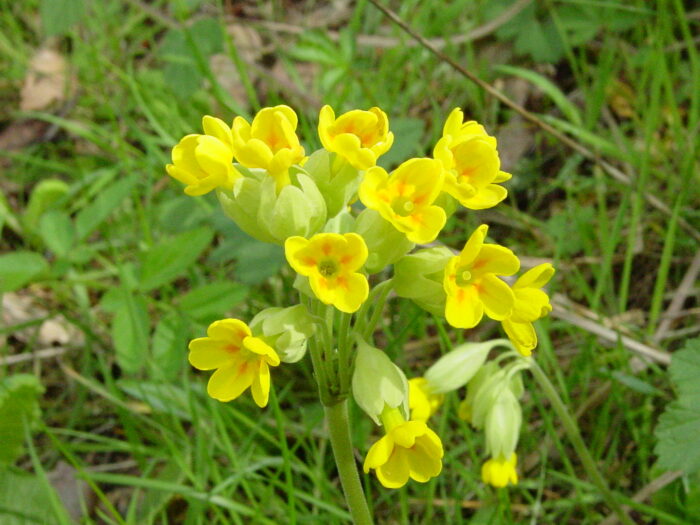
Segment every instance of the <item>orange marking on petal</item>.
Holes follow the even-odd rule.
[[[323,253],[327,256],[331,253],[332,249],[332,247],[330,243],[324,243],[321,248]]]
[[[352,261],[353,257],[352,255],[346,255],[342,257],[341,257],[339,261],[341,265],[346,265],[350,262]]]

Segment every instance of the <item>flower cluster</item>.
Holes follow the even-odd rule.
[[[286,259],[295,274],[301,304],[285,308],[267,308],[247,323],[238,319],[224,319],[210,324],[206,336],[190,342],[190,364],[201,370],[215,370],[206,388],[210,396],[222,402],[234,400],[249,388],[257,406],[267,406],[271,384],[271,368],[311,355],[322,403],[331,407],[350,396],[383,431],[383,436],[370,446],[364,464],[365,472],[374,471],[380,483],[389,488],[401,487],[410,479],[424,483],[442,471],[443,446],[439,437],[428,425],[429,418],[439,409],[446,394],[467,386],[466,397],[460,406],[460,416],[485,433],[486,451],[491,457],[482,467],[483,481],[497,487],[517,482],[515,451],[521,419],[519,400],[523,388],[519,372],[528,367],[528,357],[538,343],[533,323],[551,311],[548,295],[542,290],[555,272],[549,263],[525,271],[512,285],[507,279],[520,271],[520,259],[508,248],[488,241],[488,225],[477,226],[458,253],[443,245],[415,248],[435,241],[451,215],[461,206],[473,210],[492,208],[508,196],[502,183],[511,177],[501,169],[496,139],[474,120],[465,122],[460,108],[450,113],[431,157],[409,159],[389,171],[376,163],[395,141],[386,114],[380,109],[352,110],[338,116],[329,105],[321,108],[317,130],[323,148],[307,156],[296,132],[298,117],[291,107],[282,105],[261,109],[250,122],[237,116],[230,126],[216,117],[203,117],[203,134],[186,135],[173,149],[167,173],[185,185],[184,192],[195,197],[214,191],[224,211],[244,232],[261,241],[283,245]],[[372,344],[372,336],[387,296],[391,290],[460,329],[472,329],[486,317],[501,323],[508,339],[460,346],[441,358],[421,376],[408,380],[386,353]],[[488,353],[497,345],[510,348],[497,359],[487,362]],[[393,266],[393,278],[379,282],[373,276]]]

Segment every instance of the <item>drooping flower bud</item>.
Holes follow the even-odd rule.
[[[417,251],[400,259],[394,266],[393,286],[398,296],[411,299],[422,308],[439,317],[444,316],[446,296],[443,284],[444,269],[453,254],[447,247],[437,247]]]
[[[399,408],[405,417],[408,418],[408,381],[400,368],[396,366],[384,352],[358,339],[356,360],[352,381],[352,393],[356,402],[374,421],[378,425],[382,424],[380,418],[385,407]]]
[[[405,235],[397,230],[375,210],[365,209],[360,213],[355,222],[355,231],[362,236],[367,244],[369,253],[365,268],[370,274],[380,272],[387,266],[396,262],[409,252],[416,245],[407,239]]]
[[[314,182],[302,168],[292,167],[287,170],[291,180],[277,192],[275,180],[268,176],[264,170],[254,169],[247,169],[241,166],[236,166],[244,176],[236,180],[232,190],[218,189],[217,196],[226,214],[244,231],[253,237],[264,242],[283,244],[286,239],[295,235],[309,237],[322,229],[326,221],[326,209],[325,202]]]
[[[307,340],[315,333],[315,324],[304,304],[287,308],[272,307],[261,311],[251,320],[250,327],[252,332],[263,336],[267,343],[276,350],[282,362],[293,363],[298,361],[305,355],[307,347]]]
[[[469,382],[483,365],[491,349],[500,345],[510,346],[507,340],[499,339],[480,343],[464,343],[441,357],[425,372],[425,377],[433,392],[438,393],[444,393],[455,390],[464,386]]]

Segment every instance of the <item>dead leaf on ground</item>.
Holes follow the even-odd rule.
[[[24,84],[21,90],[20,109],[27,111],[32,110],[43,110],[55,102],[59,102],[65,99],[69,87],[65,59],[55,50],[44,48],[38,50],[30,62]]]
[[[241,106],[245,108],[249,107],[249,102],[246,90],[240,78],[239,72],[235,65],[227,55],[223,54],[215,54],[210,57],[209,61],[211,70],[217,82],[222,89],[231,95],[232,98]]]
[[[226,31],[231,38],[241,59],[245,62],[250,63],[255,62],[261,58],[263,54],[263,40],[259,33],[253,28],[247,25],[235,23],[227,24]]]
[[[21,149],[28,145],[40,140],[49,127],[49,123],[44,121],[34,120],[20,120],[12,123],[0,132],[0,150],[7,151],[16,151]]]
[[[83,502],[90,513],[96,502],[96,496],[89,486],[87,482],[78,478],[76,469],[64,461],[59,461],[54,470],[48,473],[48,478],[52,486],[56,492],[61,502],[73,520],[77,522],[84,516],[83,507]]]

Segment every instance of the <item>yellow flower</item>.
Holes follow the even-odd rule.
[[[509,459],[502,457],[492,458],[483,464],[481,472],[483,482],[491,485],[497,488],[502,488],[506,486],[510,483],[517,484],[518,478],[516,470],[517,460],[517,456],[514,452]]]
[[[444,401],[444,394],[437,394],[433,393],[427,380],[423,377],[409,379],[409,404],[411,419],[413,420],[426,422],[434,414]]]
[[[324,148],[328,151],[333,152],[345,159],[354,167],[359,170],[365,170],[376,165],[377,158],[388,151],[393,143],[394,136],[388,129],[388,117],[381,109],[374,107],[367,111],[359,110],[352,110],[336,118],[333,110],[330,106],[326,105],[321,108],[319,118],[318,133]]]
[[[167,174],[186,185],[184,192],[189,195],[196,196],[205,194],[218,187],[231,189],[235,180],[241,176],[232,165],[233,155],[231,130],[224,122],[217,118],[205,115],[202,120],[204,134],[191,134],[184,137],[172,150],[172,163],[166,166]]]
[[[415,158],[402,163],[390,176],[383,168],[376,166],[368,170],[359,189],[359,197],[365,206],[377,211],[398,230],[404,233],[410,241],[422,244],[432,242],[446,222],[446,215],[443,209],[432,204],[441,192],[444,171],[439,161],[426,158]]]
[[[512,275],[518,271],[520,262],[511,250],[500,245],[484,243],[488,229],[488,225],[481,225],[474,232],[459,255],[450,259],[445,269],[443,285],[447,296],[445,314],[448,323],[457,328],[469,329],[477,325],[483,317],[484,312],[492,319],[502,321],[510,315],[513,307],[514,295],[509,286],[496,276],[501,275]]]
[[[199,370],[208,370],[217,369],[208,381],[207,392],[211,397],[223,402],[234,400],[250,387],[255,403],[262,408],[267,405],[270,386],[270,377],[269,366],[278,366],[280,362],[278,354],[260,338],[252,336],[250,328],[243,322],[237,319],[224,319],[212,323],[207,330],[207,337],[193,339],[189,345],[189,363]]]
[[[385,488],[399,488],[406,484],[409,478],[419,482],[426,482],[440,473],[442,468],[443,447],[440,438],[422,421],[406,421],[398,408],[391,408],[387,407],[382,414],[386,435],[372,445],[367,454],[364,464],[364,472],[367,473],[374,468],[378,479]]]
[[[285,255],[289,263],[298,274],[308,277],[312,291],[321,302],[335,306],[338,310],[348,313],[356,312],[362,303],[367,299],[369,288],[366,276],[357,272],[364,264],[368,255],[367,247],[362,237],[354,233],[341,234],[333,233],[321,233],[313,236],[310,240],[297,236],[288,238],[285,242]]]
[[[265,169],[275,180],[278,191],[290,182],[288,170],[294,164],[301,162],[304,157],[304,149],[300,144],[296,131],[298,121],[297,116],[293,109],[285,105],[264,108],[256,114],[251,124],[239,116],[234,119],[232,128],[233,150],[236,158],[244,167]]]
[[[529,356],[537,345],[537,336],[532,323],[548,314],[552,309],[548,295],[541,288],[548,283],[555,271],[551,264],[544,263],[529,270],[519,277],[512,289],[515,297],[513,310],[510,316],[502,321],[502,325],[512,343],[523,356]]]
[[[471,209],[483,209],[493,207],[506,198],[507,190],[498,184],[509,179],[511,175],[500,170],[500,161],[495,138],[487,134],[483,127],[474,121],[462,123],[463,115],[461,109],[457,108],[450,115],[445,124],[442,137],[435,146],[434,157],[442,162],[446,168],[444,191],[451,195],[464,206]]]

